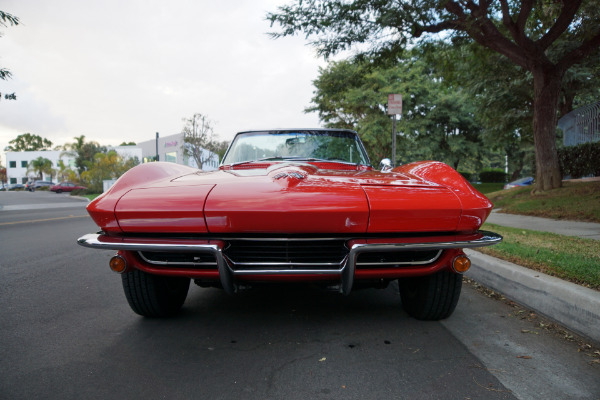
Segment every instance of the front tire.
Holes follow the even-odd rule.
[[[176,314],[182,306],[187,296],[190,282],[190,278],[171,277],[149,274],[137,269],[134,269],[121,275],[125,295],[130,306],[133,311],[138,314],[147,317],[167,317]]]
[[[432,275],[420,277],[408,278],[399,279],[399,283],[402,305],[406,312],[413,317],[420,320],[430,320],[435,321],[447,318],[452,314],[456,307],[460,296],[462,284],[462,275],[454,273],[450,271],[441,271]]]

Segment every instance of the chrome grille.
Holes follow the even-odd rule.
[[[234,270],[271,267],[275,269],[279,268],[294,269],[328,268],[336,270],[340,269],[349,252],[345,240],[331,239],[318,240],[308,239],[246,239],[242,240],[229,240],[223,252],[226,257],[231,263]]]

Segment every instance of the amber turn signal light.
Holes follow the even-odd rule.
[[[121,256],[119,255],[115,255],[110,259],[109,264],[111,270],[120,274],[126,271],[127,267],[127,263],[125,259]]]
[[[454,260],[452,264],[452,267],[454,271],[461,274],[465,272],[470,268],[471,264],[471,262],[469,258],[465,255],[458,255]]]

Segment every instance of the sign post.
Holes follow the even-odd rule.
[[[393,116],[393,121],[392,144],[392,167],[396,167],[396,115],[402,115],[402,95],[398,94],[388,94],[388,103],[387,114]]]

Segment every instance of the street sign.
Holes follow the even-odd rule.
[[[400,94],[389,94],[388,97],[388,105],[387,114],[389,115],[393,115],[402,114],[402,95]]]

